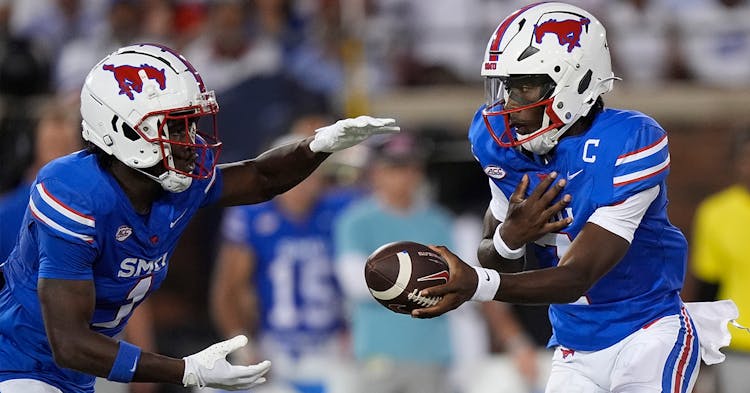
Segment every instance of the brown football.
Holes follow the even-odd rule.
[[[418,296],[421,290],[430,287],[447,283],[449,276],[448,265],[442,257],[430,248],[422,244],[408,241],[399,241],[386,244],[377,249],[368,257],[365,267],[365,280],[372,296],[380,303],[394,312],[408,314],[414,309],[432,306],[438,302],[440,298]]]

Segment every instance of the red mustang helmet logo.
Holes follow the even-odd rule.
[[[116,80],[120,88],[119,94],[125,94],[132,100],[135,98],[133,92],[142,93],[143,81],[138,72],[143,71],[147,78],[154,80],[158,83],[161,90],[166,89],[166,84],[165,69],[160,70],[147,64],[142,64],[140,67],[128,65],[116,66],[109,64],[105,64],[102,68],[113,73]]]
[[[567,52],[572,52],[574,47],[580,47],[580,39],[583,27],[589,25],[590,21],[588,18],[583,17],[578,20],[568,20],[558,21],[555,19],[551,19],[535,26],[534,34],[536,43],[542,43],[542,40],[546,33],[551,33],[557,36],[559,44],[563,46],[567,45]]]

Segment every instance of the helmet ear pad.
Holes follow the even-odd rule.
[[[199,74],[185,58],[168,48],[150,44],[139,44],[121,48],[103,59],[90,70],[81,92],[82,135],[84,139],[91,142],[129,167],[136,169],[150,168],[162,162],[166,172],[175,172],[188,177],[203,178],[211,175],[220,149],[215,119],[211,132],[201,133],[202,137],[179,143],[200,151],[204,158],[209,156],[208,151],[213,152],[212,159],[205,162],[211,168],[203,167],[195,173],[177,169],[170,158],[171,144],[178,143],[170,139],[165,122],[169,119],[185,119],[216,115],[218,108],[213,92],[207,91]]]

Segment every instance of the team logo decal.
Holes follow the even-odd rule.
[[[139,74],[142,70],[145,74],[146,78],[154,80],[159,84],[160,90],[166,89],[166,82],[165,69],[160,70],[147,64],[143,64],[140,66],[133,66],[129,65],[115,66],[111,64],[105,64],[102,68],[113,73],[116,80],[120,88],[119,94],[124,94],[128,96],[130,100],[134,100],[134,96],[133,92],[142,93],[143,81]]]
[[[420,282],[425,281],[442,280],[445,282],[447,282],[449,278],[449,272],[446,270],[444,270],[433,274],[418,278],[417,281]]]
[[[563,20],[559,21],[555,19],[551,19],[535,26],[534,34],[536,43],[541,44],[544,37],[547,33],[555,34],[558,39],[558,43],[562,46],[567,45],[567,52],[571,53],[574,47],[580,47],[580,39],[584,26],[586,27],[591,23],[588,18],[582,17],[577,20]]]
[[[493,165],[490,165],[484,168],[484,172],[489,176],[493,178],[500,179],[504,178],[506,176],[506,172],[501,167]]]
[[[132,228],[126,225],[121,225],[117,230],[115,236],[116,240],[121,242],[125,240],[132,234],[133,230]]]
[[[562,358],[565,359],[569,356],[571,356],[572,357],[575,353],[575,349],[561,348]]]

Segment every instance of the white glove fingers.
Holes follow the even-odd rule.
[[[240,379],[249,378],[256,379],[266,374],[270,370],[271,362],[267,360],[262,362],[254,365],[246,366],[240,366],[230,365],[227,371],[228,376],[233,379]]]
[[[225,389],[228,390],[248,390],[258,386],[266,382],[266,378],[262,377],[256,380],[252,381],[245,382],[245,381],[240,382],[240,384],[236,385],[233,386],[232,389]]]
[[[269,360],[265,360],[261,362],[254,365],[244,366],[239,366],[244,368],[249,371],[247,372],[252,372],[256,374],[257,375],[263,375],[268,372],[271,366],[271,362]]]
[[[209,348],[212,352],[221,355],[223,359],[230,353],[244,346],[248,343],[248,338],[243,335],[239,335],[227,340],[223,341],[213,345]]]
[[[375,118],[368,116],[361,116],[353,119],[352,125],[358,127],[362,128],[367,127],[375,127],[392,126],[396,124],[396,120],[391,118]]]
[[[373,118],[370,124],[380,127],[394,126],[396,124],[396,120],[392,118]]]
[[[380,127],[371,131],[370,134],[374,135],[375,134],[390,134],[397,133],[401,131],[400,126],[383,126],[385,127]]]
[[[260,384],[266,381],[266,378],[261,376],[262,377],[245,378],[241,378],[237,379],[235,387],[236,386],[242,386],[255,385]]]

